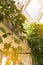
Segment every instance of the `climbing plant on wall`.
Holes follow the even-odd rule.
[[[0,0],[0,25],[2,22],[3,24],[5,20],[5,24],[7,21],[9,25],[12,25],[10,26],[15,28],[13,28],[14,30],[15,32],[15,30],[22,31],[23,31],[23,27],[22,24],[26,19],[26,18],[22,13],[22,11],[17,8],[14,0]],[[20,40],[16,39],[11,32],[6,32],[6,28],[5,30],[3,26],[1,26],[0,29],[1,32],[2,30],[3,34],[4,35],[0,36],[0,44],[4,44],[4,47],[2,51],[4,51],[1,53],[5,55],[6,56],[10,56],[8,55],[12,56],[9,58],[16,63],[17,58],[18,60],[18,55],[17,51],[20,51],[18,50],[23,48],[19,47],[18,46],[19,49],[17,49],[13,47],[12,46],[12,40],[11,41],[10,43],[4,43],[3,41],[3,37],[5,40],[8,36],[12,36],[12,38],[13,40],[14,38],[14,42],[19,44],[20,42]],[[9,61],[7,59],[6,64],[7,65],[9,64]],[[13,52],[9,52],[9,49],[12,48],[12,51]],[[15,56],[14,57],[14,55],[15,55]],[[7,64],[7,63],[8,63],[8,64]]]
[[[15,27],[13,29],[15,30],[13,31],[18,30],[17,33],[19,31],[23,32],[23,27],[22,22],[23,24],[26,19],[26,17],[22,14],[22,10],[18,9],[14,0],[0,0],[0,24],[4,22],[5,20],[5,23],[8,22],[8,24],[12,26],[13,27]],[[7,33],[5,29],[2,27],[0,27],[0,29],[4,34],[2,36],[3,38],[7,38],[7,36],[13,35],[11,33]],[[2,43],[3,42],[1,36],[0,39],[0,43]],[[17,39],[15,39],[17,43],[18,42],[19,44],[19,39],[17,42]]]
[[[0,23],[1,21],[2,20],[7,19],[5,20],[11,24],[11,26],[12,26],[16,29],[22,30],[21,27],[22,29],[22,24],[26,19],[26,17],[22,14],[21,10],[20,10],[17,8],[14,0],[0,0]]]

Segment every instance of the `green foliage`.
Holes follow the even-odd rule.
[[[21,10],[20,10],[16,7],[15,2],[14,0],[0,0],[0,21],[6,19],[6,22],[7,20],[10,24],[11,22],[12,28],[13,26],[15,30],[16,29],[22,31],[23,29],[22,23],[26,20],[26,17],[22,14]]]
[[[8,24],[12,27],[15,32],[16,30],[18,35],[18,31],[19,32],[23,31],[23,26],[22,24],[26,19],[27,18],[23,15],[21,10],[17,8],[17,7],[14,0],[0,0],[0,23],[1,21],[3,24],[4,21],[9,23]],[[0,27],[0,29],[4,34],[3,33],[2,38],[4,38],[4,39],[11,35],[13,34],[11,34],[6,32],[6,30],[4,28]],[[19,44],[20,42],[20,40],[19,40],[15,38],[14,37],[14,41]],[[12,39],[13,39],[13,38],[12,37]],[[11,41],[12,41],[12,40],[11,39]]]
[[[11,33],[6,33],[2,35],[3,38],[7,38],[8,34],[10,37]]]
[[[9,50],[10,46],[11,47],[10,43],[5,43],[4,46],[3,50],[4,49],[5,50]]]
[[[17,50],[18,48],[18,51],[23,51],[23,48],[20,46],[18,46]]]
[[[25,23],[25,25],[23,23],[24,23],[25,20],[27,21],[25,16],[22,14],[22,11],[18,9],[15,4],[15,1],[14,0],[0,0],[0,22],[5,20],[4,19],[9,22],[8,23],[10,23],[12,25],[12,27],[14,27],[15,30],[19,30],[19,31],[22,31],[26,33],[29,44],[32,52],[33,57],[35,62],[34,65],[43,65],[43,25],[42,24],[36,24],[36,23],[34,23],[29,25]],[[6,31],[3,28],[0,28],[1,31],[4,33],[4,35],[2,35],[2,37],[7,38],[8,35],[12,35],[10,33],[6,33]],[[4,44],[4,49],[7,49],[8,50],[11,47],[11,45],[7,43]],[[16,51],[18,51],[15,48],[12,48],[15,54],[16,54]],[[18,40],[14,38],[14,41],[17,42],[19,44],[19,40]],[[3,41],[2,38],[0,37],[0,43],[2,43]],[[21,47],[18,47],[19,49],[23,49]],[[20,39],[23,39],[24,37]],[[24,26],[24,28],[23,27]],[[23,25],[22,25],[23,24]],[[15,56],[16,57],[16,56]]]
[[[7,38],[7,34],[3,34],[5,35],[2,35],[2,37]]]
[[[33,23],[29,25],[25,30],[28,38],[28,42],[30,46],[34,60],[35,61],[34,65],[43,65],[43,24]]]
[[[3,14],[0,13],[0,22],[3,21]]]
[[[14,37],[14,41],[15,43],[20,44],[20,40],[19,40]]]
[[[0,30],[4,33],[6,33],[5,29],[2,27],[0,27]]]

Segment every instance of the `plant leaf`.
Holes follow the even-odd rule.
[[[0,38],[0,43],[3,43],[3,41],[1,37]]]
[[[2,35],[2,37],[6,38],[9,34],[10,37],[11,33],[4,33],[6,34]]]
[[[0,27],[0,30],[4,33],[6,33],[5,29],[2,27]]]
[[[8,33],[6,34],[10,36],[11,34],[12,33]]]
[[[20,46],[19,45],[17,49],[20,51],[22,51],[24,49]]]
[[[14,39],[15,43],[20,44],[20,40],[19,40],[15,38]]]
[[[1,36],[5,38],[7,37],[7,34],[5,34],[3,35]]]
[[[11,47],[10,43],[6,43],[4,44],[4,48],[2,49],[6,50],[4,49],[9,50],[10,46]]]

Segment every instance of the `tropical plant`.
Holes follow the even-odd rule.
[[[33,57],[34,63],[34,65],[43,65],[43,24],[33,23],[32,22],[29,26],[24,29],[25,32],[27,36],[28,43],[31,49],[31,53]]]

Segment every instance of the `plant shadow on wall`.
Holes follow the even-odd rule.
[[[31,54],[32,54],[34,61],[34,65],[43,65],[43,24],[33,23],[28,26],[28,25],[26,25],[27,21],[26,17],[22,14],[22,10],[20,10],[16,7],[15,2],[13,0],[0,0],[0,24],[3,23],[5,19],[5,22],[8,22],[9,25],[11,25],[11,27],[13,27],[13,30],[17,32],[23,33],[26,34],[26,37],[25,38],[27,38],[28,44],[30,47],[31,48]],[[5,55],[9,55],[10,53],[9,51],[10,48],[12,48],[13,51],[12,51],[12,53],[10,58],[12,58],[13,61],[16,62],[17,59],[18,58],[17,49],[13,48],[10,43],[9,44],[6,43],[6,44],[4,44],[4,49],[3,50],[5,50],[5,52],[4,53]],[[0,27],[1,32],[2,31],[4,34],[2,35],[2,37],[0,37],[0,43],[3,43],[2,37],[4,38],[6,38],[8,35],[12,35],[12,33],[7,33],[6,30],[4,30],[4,28]],[[22,41],[24,39],[24,36],[22,37],[22,36],[19,37],[21,39],[22,38]],[[14,56],[12,57],[12,55],[14,55],[14,54],[17,55],[17,56],[14,57]],[[17,41],[17,39],[15,38],[16,40],[15,41]],[[7,64],[7,61],[6,61]],[[18,33],[17,34],[18,35]],[[13,38],[14,39],[14,37]],[[26,23],[25,22],[26,22]],[[15,60],[15,61],[14,60]]]

